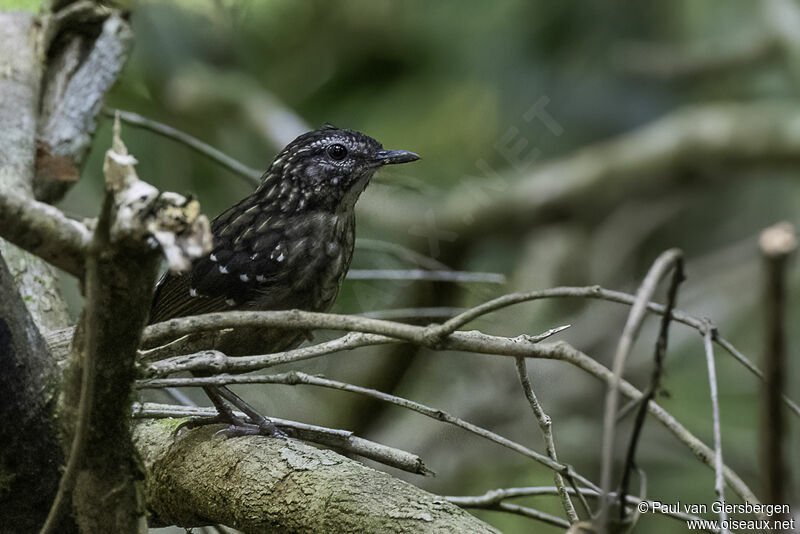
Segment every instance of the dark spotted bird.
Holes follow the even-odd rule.
[[[328,311],[334,302],[351,261],[355,238],[355,203],[376,171],[384,165],[411,162],[418,159],[417,154],[403,150],[386,150],[375,139],[355,131],[327,127],[300,135],[277,155],[255,191],[212,221],[213,251],[195,262],[189,272],[177,275],[168,274],[158,283],[150,314],[150,322],[155,323],[178,317],[229,310],[274,310],[297,309],[312,311]],[[306,334],[298,331],[274,330],[254,333],[248,344],[240,335],[213,347],[233,355],[274,352],[292,348],[301,343]],[[207,390],[219,409],[219,401]]]

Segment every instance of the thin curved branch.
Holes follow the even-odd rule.
[[[559,287],[536,291],[507,294],[474,307],[446,321],[440,325],[431,327],[431,337],[443,336],[488,313],[517,304],[548,298],[588,298],[629,305],[633,305],[635,296],[622,292],[603,288],[599,285],[579,287]],[[714,328],[713,340],[751,373],[763,381],[765,376],[762,371],[726,339],[719,335],[718,329]],[[707,326],[707,321],[678,310],[673,310],[671,314],[672,320],[690,327],[703,334]],[[653,302],[647,302],[647,311],[664,316],[666,312],[664,305]],[[784,394],[783,401],[796,416],[800,417],[800,406]]]
[[[554,461],[558,462],[558,458],[555,445],[552,429],[552,420],[549,415],[545,413],[534,392],[530,382],[525,358],[517,357],[515,360],[517,373],[519,377],[523,390],[536,419],[545,442],[547,455]],[[555,485],[559,488],[559,496],[570,524],[576,523],[579,519],[574,506],[566,489],[562,475],[557,472],[554,476]],[[576,486],[572,480],[571,485]]]
[[[714,461],[715,481],[714,488],[719,502],[725,502],[724,482],[721,429],[718,390],[715,366],[712,336],[713,329],[709,327],[706,331],[703,338],[704,350],[707,362],[708,376],[710,393],[712,408],[712,423],[714,447]],[[727,519],[727,513],[722,506],[719,511],[719,519],[722,526],[722,534],[728,533],[728,529],[724,525]]]
[[[647,313],[647,305],[651,300],[660,281],[673,269],[682,270],[681,265],[683,254],[680,250],[672,249],[661,254],[648,271],[638,290],[619,341],[612,364],[613,380],[609,383],[606,395],[604,413],[601,465],[601,487],[604,494],[608,495],[611,489],[616,425],[619,399],[619,389],[626,362],[640,331]],[[601,502],[598,521],[601,526],[606,524],[609,500],[604,498]]]
[[[118,113],[120,120],[128,124],[148,130],[181,143],[198,153],[210,159],[233,173],[237,176],[243,178],[248,185],[255,186],[259,184],[263,172],[250,167],[227,155],[210,145],[182,131],[167,125],[147,118],[133,112],[107,108],[103,110],[103,114],[112,119]]]
[[[620,520],[625,520],[624,516],[631,473],[635,470],[635,454],[641,432],[643,428],[649,401],[654,399],[660,387],[661,380],[668,342],[669,327],[671,322],[671,316],[676,304],[678,289],[685,277],[682,258],[675,262],[672,277],[668,291],[665,312],[661,317],[661,322],[654,355],[654,362],[649,384],[643,395],[642,400],[638,403],[638,407],[626,454],[623,474],[620,485],[619,500]]]

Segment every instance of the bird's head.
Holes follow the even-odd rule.
[[[416,161],[420,157],[413,152],[402,150],[385,150],[379,142],[360,132],[327,126],[322,129],[300,135],[278,154],[263,178],[259,190],[284,202],[286,210],[311,208],[341,210],[351,209],[375,172],[384,165]]]

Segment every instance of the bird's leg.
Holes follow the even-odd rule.
[[[214,416],[205,416],[193,417],[182,423],[175,429],[174,434],[185,428],[190,429],[213,424],[227,424],[239,427],[245,427],[249,425],[241,418],[236,415],[233,411],[225,402],[215,387],[207,386],[202,388],[211,401],[218,413]]]
[[[220,387],[211,386],[207,388],[206,392],[209,396],[218,395],[221,402],[223,398],[248,416],[252,423],[245,423],[231,412],[228,412],[240,423],[234,423],[227,429],[220,432],[230,437],[257,434],[279,438],[286,438],[287,434],[276,426],[271,420],[263,416],[253,407],[243,399],[224,386]]]

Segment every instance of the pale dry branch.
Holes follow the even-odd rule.
[[[704,334],[703,338],[704,349],[707,362],[708,376],[712,409],[712,422],[714,449],[714,460],[715,482],[714,487],[718,502],[725,502],[724,483],[724,466],[722,452],[722,443],[718,391],[714,358],[712,335],[712,328],[709,327]],[[729,531],[724,525],[727,519],[727,513],[722,506],[718,512],[721,526],[721,532],[724,534]]]
[[[552,460],[558,462],[558,458],[555,445],[552,429],[552,420],[549,415],[544,412],[532,388],[528,374],[525,358],[521,357],[515,358],[516,368],[524,393],[530,405],[536,419],[545,442],[545,446],[547,454]],[[570,524],[578,522],[578,517],[573,504],[566,489],[562,475],[557,472],[554,475],[555,486],[559,488],[559,496]],[[575,487],[574,481],[571,481],[571,485]]]
[[[274,417],[269,417],[275,424],[295,438],[327,446],[348,454],[355,454],[410,473],[426,476],[434,474],[428,469],[420,457],[411,453],[361,438],[348,431],[328,428]],[[134,403],[132,414],[135,419],[156,419],[169,418],[208,417],[218,415],[217,409],[192,406],[182,406],[152,403]],[[237,416],[247,418],[243,412],[234,411]]]

